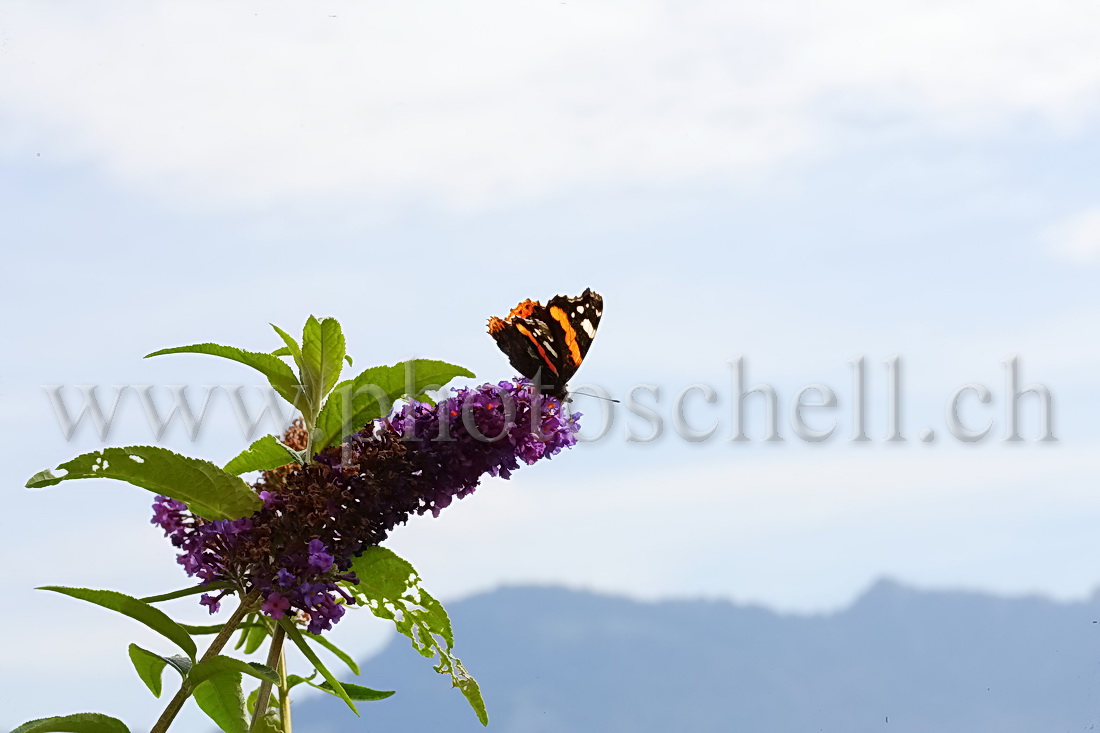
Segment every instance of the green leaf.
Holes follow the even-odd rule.
[[[487,712],[478,684],[452,652],[454,641],[450,619],[441,603],[420,586],[420,578],[412,565],[386,548],[375,546],[369,548],[353,561],[352,569],[360,580],[359,584],[351,586],[375,615],[393,621],[398,632],[409,638],[414,649],[423,656],[438,660],[434,667],[437,672],[451,676],[452,683],[464,695],[482,724],[487,725]]]
[[[287,686],[288,690],[304,683],[310,683],[316,676],[317,672],[316,672],[308,677],[303,677],[299,675],[288,675],[287,680]]]
[[[225,582],[216,582],[208,584],[193,586],[166,593],[141,598],[140,600],[145,603],[154,603],[177,599],[179,598],[231,587],[229,583]]]
[[[262,718],[258,720],[250,733],[283,733],[277,706],[271,706]]]
[[[265,639],[269,636],[269,632],[265,624],[261,623],[257,623],[247,629],[247,635],[245,636],[243,653],[248,654],[252,654],[264,643]]]
[[[284,617],[278,620],[279,625],[283,628],[286,634],[302,653],[331,686],[333,692],[344,701],[358,717],[358,710],[341,684],[321,662],[312,649],[304,639],[294,624]]]
[[[240,650],[244,644],[251,630],[250,623],[253,619],[254,615],[253,613],[249,613],[244,616],[241,623],[238,627],[238,639],[234,647],[234,650]]]
[[[297,378],[288,365],[272,354],[245,351],[241,349],[210,343],[203,343],[163,349],[149,354],[144,358],[168,354],[185,353],[207,354],[226,358],[249,366],[264,374],[273,388],[285,399],[297,408],[302,397],[302,391]]]
[[[349,367],[353,365],[353,358],[349,355],[345,355],[344,359],[347,363]]]
[[[292,356],[295,363],[298,369],[300,377],[303,370],[302,353],[301,348],[297,341],[285,331],[274,324],[270,324],[286,345],[272,354],[276,356]]]
[[[214,676],[230,672],[246,674],[261,680],[267,680],[279,685],[279,676],[277,672],[266,665],[242,660],[222,655],[217,655],[212,658],[195,665],[188,676],[189,681],[196,686]]]
[[[313,405],[321,406],[324,398],[338,381],[346,350],[344,336],[339,322],[333,318],[327,318],[319,322],[312,314],[304,325],[301,360],[301,380]]]
[[[255,613],[248,613],[239,627],[240,635],[234,649],[239,650],[244,647],[244,654],[251,654],[256,651],[268,635],[268,629],[266,624],[261,622],[260,616]]]
[[[474,377],[473,373],[461,367],[436,360],[417,359],[392,365],[369,368],[354,378],[337,384],[324,404],[316,423],[318,436],[314,442],[314,450],[318,452],[338,442],[345,436],[362,428],[371,420],[388,414],[394,401],[402,397],[420,394],[429,389],[441,388],[457,376]]]
[[[111,447],[81,455],[59,466],[53,471],[42,471],[26,483],[27,488],[38,488],[57,484],[62,481],[83,478],[109,478],[121,480],[156,493],[185,502],[193,513],[208,519],[236,519],[251,515],[262,506],[262,502],[249,485],[240,478],[207,461],[183,456],[163,448],[152,446]]]
[[[162,676],[163,670],[167,663],[163,658],[134,644],[130,644],[128,650],[131,661],[140,678],[154,696],[158,699],[162,693]]]
[[[97,713],[79,713],[76,714],[39,719],[27,722],[15,729],[10,733],[129,733],[127,726],[116,718]]]
[[[217,634],[224,628],[224,624],[204,625],[195,625],[180,623],[179,625],[192,636]]]
[[[280,701],[276,690],[273,690],[268,702],[265,718],[270,719],[277,724],[275,730],[281,730],[278,726],[282,724],[279,720]],[[250,716],[255,715],[256,706],[258,699],[260,687],[257,687],[248,694],[246,702],[246,709]],[[288,689],[290,689],[289,681],[290,677],[288,677]]]
[[[345,682],[341,682],[342,686],[350,698],[357,701],[375,701],[387,698],[395,694],[395,691],[381,691],[375,690],[362,686]],[[316,688],[327,692],[336,695],[328,681],[318,685],[310,685]]]
[[[273,435],[265,435],[253,443],[229,462],[224,469],[227,473],[238,475],[253,471],[265,471],[280,467],[297,461],[298,457],[296,452],[286,446]]]
[[[248,733],[248,718],[245,708],[245,702],[241,684],[243,675],[238,671],[222,671],[205,680],[194,689],[193,695],[200,708],[226,733]]]
[[[140,647],[135,644],[129,644],[129,656],[139,676],[156,698],[160,698],[162,690],[162,674],[165,666],[170,665],[174,668],[185,678],[192,666],[189,658],[177,656],[165,657]]]
[[[332,653],[346,665],[353,674],[357,675],[361,674],[360,668],[353,658],[334,644],[328,639],[321,635],[316,635],[306,632],[303,637],[309,641],[316,643],[330,651]]]
[[[147,626],[175,643],[194,661],[197,649],[195,643],[183,628],[160,610],[137,599],[117,591],[51,586],[46,586],[38,589],[55,592],[92,603],[125,615]]]

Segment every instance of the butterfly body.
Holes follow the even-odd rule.
[[[488,331],[514,367],[524,376],[532,380],[538,377],[546,393],[553,397],[564,398],[568,381],[580,366],[592,342],[602,314],[603,300],[599,294],[587,289],[580,296],[570,297],[558,295],[550,299],[545,306],[536,301],[526,300],[517,305],[505,318],[491,317],[488,323]]]

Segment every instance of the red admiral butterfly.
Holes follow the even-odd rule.
[[[602,314],[603,297],[587,288],[580,296],[572,298],[560,295],[551,298],[545,306],[529,299],[518,304],[504,319],[493,317],[488,320],[488,331],[514,367],[525,377],[533,380],[540,371],[544,389],[548,395],[562,399],[566,394],[566,384],[580,366],[592,342]]]

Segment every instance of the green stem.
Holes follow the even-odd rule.
[[[249,731],[255,730],[259,720],[261,720],[266,712],[269,703],[272,685],[270,680],[264,679],[261,683],[258,693],[255,710],[250,724]],[[285,633],[281,625],[276,625],[269,650],[267,661],[267,666],[274,669],[280,664]]]
[[[280,654],[279,672],[280,678],[280,715],[282,726],[282,733],[291,733],[291,719],[289,689],[287,674],[285,647]]]
[[[207,649],[199,661],[200,663],[208,660],[219,654],[243,619],[251,611],[258,595],[252,594],[243,599],[240,604]],[[165,733],[184,704],[193,691],[189,681],[184,679],[179,690],[169,703],[149,733]]]
[[[306,466],[312,462],[314,438],[314,432],[316,425],[316,415],[312,414],[312,407],[309,411],[303,410],[303,421],[306,434],[306,445],[304,453],[304,462]]]

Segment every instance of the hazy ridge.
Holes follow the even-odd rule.
[[[461,657],[482,685],[490,715],[490,729],[504,733],[719,731],[829,732],[987,731],[1001,733],[1093,730],[1100,717],[1100,599],[1064,604],[1040,598],[1003,598],[975,593],[919,591],[883,580],[842,612],[815,616],[782,615],[762,608],[707,601],[641,602],[555,588],[509,587],[450,604]],[[307,700],[296,707],[296,728],[313,733],[350,730],[393,731],[447,730],[456,733],[483,730],[461,697],[401,640],[396,640],[364,665],[363,684],[399,692],[387,701],[361,704],[361,722],[333,699]]]

